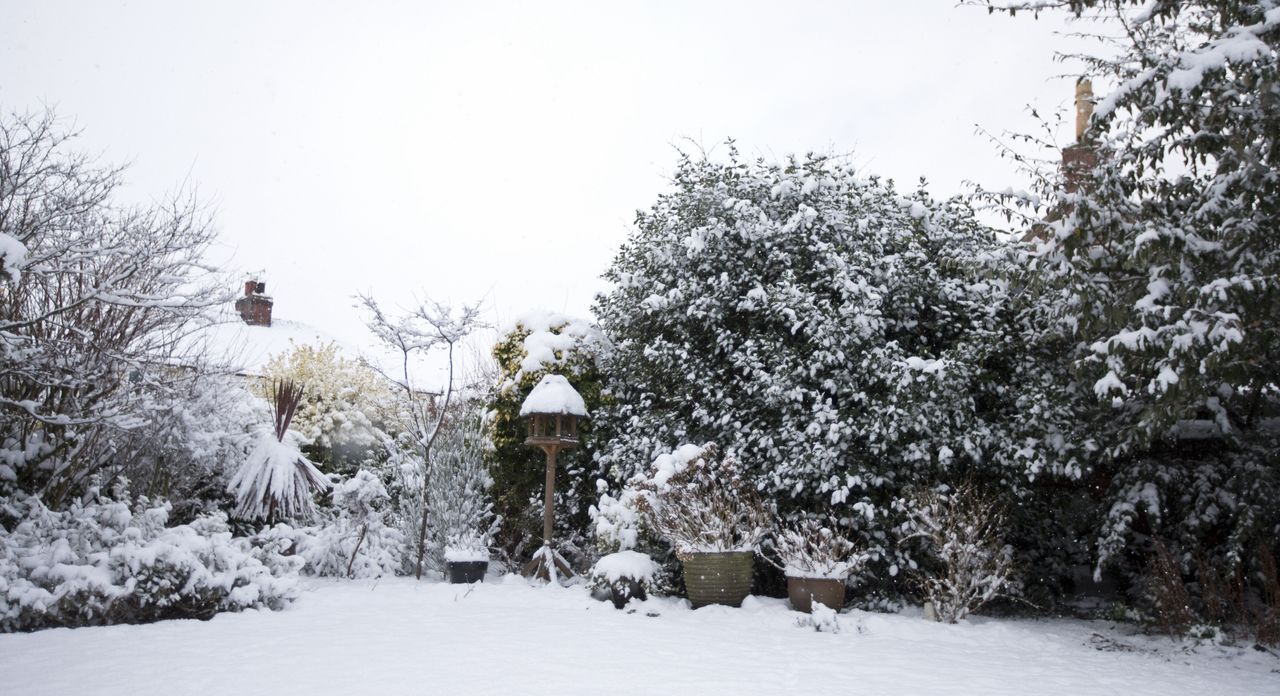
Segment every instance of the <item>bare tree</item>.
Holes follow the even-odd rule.
[[[421,513],[416,546],[415,578],[421,579],[426,544],[428,492],[431,484],[432,448],[439,435],[455,390],[455,355],[462,340],[469,334],[483,325],[479,318],[479,304],[465,305],[456,311],[449,306],[429,301],[420,302],[402,316],[394,319],[388,316],[370,295],[358,295],[359,304],[368,312],[366,324],[382,343],[399,354],[401,368],[399,377],[390,375],[375,366],[404,396],[406,405],[406,429],[419,453],[422,470]],[[446,353],[448,377],[438,404],[431,395],[415,387],[411,372],[411,365],[416,357],[440,351]]]
[[[202,258],[215,236],[208,215],[188,191],[151,206],[127,207],[115,201],[123,169],[101,166],[71,148],[75,135],[49,113],[0,116],[0,243],[5,261],[0,281],[0,447],[6,451],[0,466],[0,484],[38,494],[55,507],[96,472],[134,456],[130,433],[136,433],[156,414],[166,411],[190,381],[204,376],[198,371],[179,371],[190,330],[211,308],[229,298],[229,291]]]

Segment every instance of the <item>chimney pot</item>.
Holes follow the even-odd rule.
[[[1094,98],[1091,81],[1086,78],[1082,77],[1077,81],[1075,98],[1076,114],[1076,141],[1083,144],[1090,119],[1094,110]]]
[[[257,286],[257,281],[250,280],[245,282],[244,287],[244,293],[246,297],[251,296],[254,292]]]

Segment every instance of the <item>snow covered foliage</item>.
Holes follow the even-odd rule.
[[[1145,573],[1150,532],[1155,530],[1164,543],[1180,551],[1180,566],[1189,573],[1196,556],[1200,563],[1220,569],[1258,571],[1258,546],[1273,546],[1280,533],[1280,469],[1276,461],[1277,443],[1257,444],[1246,449],[1221,451],[1196,457],[1171,455],[1142,457],[1117,471],[1109,486],[1098,537],[1095,573],[1099,578],[1108,566],[1121,569],[1127,577]]]
[[[263,369],[263,379],[255,383],[255,392],[267,399],[274,380],[288,379],[308,385],[292,424],[309,442],[303,449],[309,459],[326,470],[346,474],[377,459],[382,453],[387,435],[384,430],[392,426],[396,407],[384,380],[370,368],[342,356],[337,345],[331,342],[320,346],[297,344],[289,351],[271,357]]]
[[[585,320],[553,312],[529,312],[520,316],[511,326],[506,328],[503,343],[509,344],[496,351],[506,367],[515,369],[504,370],[499,386],[502,391],[520,389],[522,385],[536,384],[539,378],[548,372],[575,375],[605,346],[604,338],[598,329]]]
[[[805,516],[787,524],[776,534],[772,546],[774,554],[779,560],[778,566],[789,577],[835,579],[846,580],[864,559],[856,551],[853,543],[842,534],[837,520],[810,516]]]
[[[653,580],[659,569],[657,564],[646,554],[633,551],[621,551],[601,556],[592,568],[591,575],[611,584],[626,579],[648,582]]]
[[[514,560],[522,558],[531,548],[541,544],[541,515],[544,478],[544,453],[524,445],[526,426],[520,415],[521,406],[535,386],[549,373],[564,376],[582,397],[584,410],[593,413],[600,401],[601,379],[598,360],[608,344],[599,330],[586,320],[551,312],[531,312],[519,317],[503,334],[492,350],[499,369],[499,379],[488,396],[486,432],[493,448],[485,454],[494,483],[493,493],[495,508],[504,521],[496,539],[500,551]],[[593,457],[595,445],[591,420],[578,421],[578,447],[559,452],[556,476],[556,535],[561,551],[573,555],[574,549],[587,546],[591,521],[587,513],[595,499]]]
[[[645,211],[606,276],[615,286],[598,300],[597,315],[613,346],[606,356],[607,396],[593,412],[596,432],[608,435],[597,459],[617,486],[645,468],[654,455],[680,442],[713,440],[746,467],[749,481],[786,510],[833,514],[871,558],[866,571],[884,577],[902,559],[888,534],[902,518],[892,505],[909,482],[981,466],[1017,490],[1036,478],[1079,476],[1083,439],[1067,434],[1073,419],[1059,403],[1060,383],[1036,367],[1037,353],[1021,346],[1021,320],[1010,306],[1012,267],[1007,247],[960,200],[935,201],[923,190],[904,196],[890,182],[860,175],[848,166],[824,157],[790,158],[780,163],[742,162],[731,148],[726,161],[682,157],[674,177],[674,189]]]
[[[372,578],[396,574],[404,568],[405,533],[388,521],[390,497],[382,481],[372,472],[361,470],[349,479],[334,486],[332,495],[333,507],[319,510],[316,524],[308,526],[293,526],[282,523],[264,529],[252,537],[255,544],[302,560],[301,572],[307,575],[348,578]]]
[[[118,440],[120,448],[115,460],[101,469],[104,477],[123,477],[129,481],[131,489],[150,499],[163,499],[172,503],[171,521],[181,522],[220,508],[227,509],[231,498],[226,489],[226,479],[249,456],[254,429],[260,426],[265,404],[251,394],[241,379],[226,375],[210,374],[172,386],[172,398],[168,409],[151,414],[147,420]]]
[[[991,3],[1000,6],[1078,13],[1077,30],[1104,38],[1099,55],[1064,56],[1103,89],[1082,140],[1073,147],[1092,152],[1097,162],[1067,177],[1059,168],[1033,170],[1043,206],[1023,198],[1002,197],[1012,218],[1025,220],[1035,242],[1027,250],[1028,291],[1043,307],[1051,330],[1072,350],[1067,355],[1072,379],[1087,391],[1097,415],[1091,419],[1099,446],[1096,480],[1105,493],[1096,529],[1098,570],[1110,567],[1140,586],[1156,540],[1179,551],[1182,565],[1199,555],[1257,577],[1253,550],[1262,544],[1273,548],[1280,529],[1275,505],[1280,454],[1270,426],[1280,411],[1280,255],[1274,231],[1280,223],[1280,181],[1276,175],[1276,143],[1280,125],[1274,86],[1280,74],[1280,6],[1274,0],[1161,2],[1142,3],[1125,0],[1076,0],[1064,3]],[[1188,444],[1189,424],[1208,429],[1211,439]],[[1028,163],[1029,153],[1011,153]]]
[[[199,368],[200,358],[181,344],[193,324],[227,297],[202,257],[215,236],[208,219],[198,202],[182,193],[154,206],[126,206],[117,200],[123,170],[96,166],[91,158],[73,150],[73,138],[52,115],[0,115],[0,232],[7,269],[0,283],[0,461],[0,492],[37,491],[44,501],[57,508],[79,494],[95,471],[140,465],[143,440],[135,435],[148,423],[186,405],[207,375]]]
[[[732,455],[721,455],[716,445],[710,443],[700,446],[686,444],[672,452],[658,455],[648,475],[632,480],[631,485],[640,493],[634,499],[647,524],[670,544],[679,556],[702,552],[755,551],[772,530],[774,519],[772,506],[761,499],[748,478],[746,468]]]
[[[334,518],[323,526],[323,530],[330,540],[327,564],[308,555],[308,564],[317,574],[364,578],[396,573],[402,567],[403,533],[386,522],[390,497],[384,484],[374,473],[361,469],[349,479],[335,486],[332,495]],[[334,573],[334,559],[342,563],[341,573]]]
[[[276,578],[261,557],[267,552],[253,548],[246,539],[232,537],[222,512],[200,517],[186,525],[167,527],[169,506],[149,506],[144,499],[135,513],[125,503],[99,497],[91,489],[86,503],[74,502],[63,512],[52,511],[36,497],[21,495],[0,499],[0,632],[33,630],[46,627],[138,623],[174,618],[211,618],[215,613],[261,607],[280,609],[297,595],[294,579],[289,576],[297,564],[281,556],[268,561],[284,575]]]
[[[909,520],[903,527],[902,541],[922,540],[932,560],[913,565],[924,597],[931,602],[939,620],[954,624],[991,600],[1014,593],[1017,589],[1014,577],[1013,549],[1005,544],[1001,536],[1006,523],[1005,515],[998,503],[982,493],[973,484],[965,483],[945,494],[930,490],[914,498],[909,505]]]
[[[18,281],[21,276],[21,270],[26,261],[27,251],[25,246],[13,236],[0,232],[0,279]]]
[[[633,596],[642,599],[655,590],[660,567],[654,560],[644,553],[629,550],[607,554],[599,558],[592,567],[589,573],[589,582],[594,589],[608,593],[615,597],[615,606],[622,608]]]
[[[301,452],[300,446],[304,441],[298,433],[288,429],[304,390],[302,386],[286,380],[276,383],[272,395],[275,417],[274,428],[260,427],[256,435],[249,456],[231,478],[228,488],[236,497],[235,517],[245,520],[307,519],[314,515],[313,494],[330,489],[330,483]]]
[[[1042,274],[1065,331],[1086,348],[1076,360],[1080,377],[1113,412],[1106,454],[1115,457],[1142,450],[1168,434],[1181,418],[1212,419],[1229,439],[1249,438],[1262,418],[1276,414],[1280,376],[1280,305],[1276,292],[1280,261],[1272,232],[1280,222],[1280,188],[1272,164],[1280,113],[1271,105],[1272,85],[1280,74],[1280,6],[1270,0],[1244,2],[1208,1],[1145,4],[1109,0],[1073,4],[1099,8],[1095,33],[1125,36],[1112,44],[1119,56],[1077,56],[1087,73],[1112,85],[1099,101],[1083,143],[1098,153],[1098,164],[1085,172],[1079,189],[1069,190],[1056,172],[1041,172],[1040,185],[1063,214],[1039,226],[1043,240],[1032,254],[1033,269]]]
[[[593,532],[599,551],[605,554],[635,549],[639,541],[640,529],[640,519],[636,499],[639,492],[633,488],[624,487],[616,498],[609,493],[607,481],[600,479],[597,483],[598,501],[588,509],[593,525]]]
[[[478,411],[473,405],[463,404],[456,407],[451,417],[444,420],[433,451],[430,480],[427,493],[428,567],[443,571],[446,558],[452,548],[453,560],[488,560],[488,551],[498,521],[493,512],[490,490],[493,483],[484,461],[484,439]]]

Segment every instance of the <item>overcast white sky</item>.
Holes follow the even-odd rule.
[[[777,157],[793,151],[852,152],[857,165],[908,185],[925,175],[937,197],[957,193],[966,178],[1001,187],[1021,182],[974,127],[1027,129],[1027,104],[1051,111],[1070,103],[1071,82],[1051,79],[1065,69],[1052,61],[1059,22],[997,16],[947,0],[615,3],[487,2],[0,2],[0,110],[52,107],[84,129],[82,145],[111,162],[131,161],[129,195],[160,196],[189,178],[216,208],[225,261],[234,269],[263,269],[280,316],[307,322],[357,344],[363,340],[350,296],[363,289],[392,304],[417,294],[457,302],[483,298],[496,322],[536,307],[586,315],[605,270],[638,209],[652,205],[675,161],[674,145],[686,138],[709,146],[733,136],[744,153]]]

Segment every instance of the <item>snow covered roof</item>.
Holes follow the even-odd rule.
[[[520,417],[535,414],[563,414],[584,417],[588,416],[583,398],[562,375],[550,374],[543,377],[524,401],[520,410]]]
[[[322,346],[331,343],[335,344],[343,357],[353,360],[357,359],[358,353],[348,345],[318,328],[299,322],[283,319],[273,319],[270,326],[247,325],[238,315],[228,313],[224,321],[220,321],[199,332],[195,338],[207,351],[210,358],[240,374],[261,375],[270,359],[274,356],[292,351],[298,345]]]

